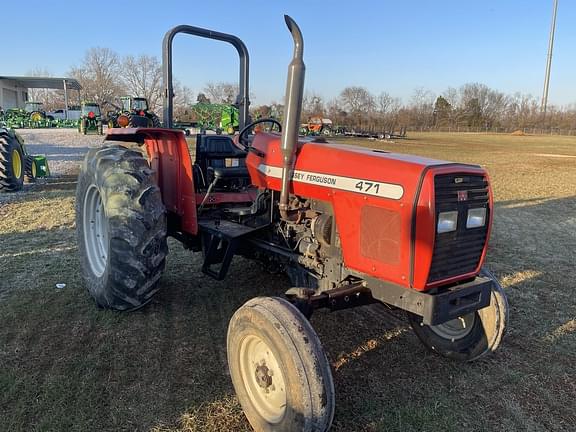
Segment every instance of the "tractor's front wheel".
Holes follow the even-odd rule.
[[[11,192],[20,190],[23,186],[25,171],[25,156],[21,145],[15,137],[6,133],[0,133],[0,190],[9,191]]]
[[[332,422],[335,405],[333,380],[329,364],[318,337],[308,320],[291,304],[284,299],[267,297],[259,297],[249,301],[236,311],[229,324],[227,342],[228,362],[232,380],[237,396],[250,423],[256,432],[272,431],[281,432],[299,431],[306,432],[323,432],[328,430]]]
[[[159,280],[164,270],[167,251],[167,236],[166,216],[159,189],[154,180],[152,171],[142,153],[122,146],[114,145],[89,150],[85,158],[79,175],[76,196],[76,215],[77,237],[83,276],[88,290],[100,307],[121,310],[131,310],[139,308],[149,302],[159,289]]]
[[[500,344],[505,331],[508,319],[508,303],[504,290],[492,273],[483,268],[481,275],[489,277],[493,280],[490,305],[482,309],[438,325],[426,325],[422,323],[422,318],[416,315],[408,313],[409,320],[416,334],[423,344],[431,351],[453,360],[462,361],[473,361],[488,353],[496,350]]]
[[[37,168],[34,156],[28,154],[25,158],[26,163],[25,164],[25,173],[28,180],[32,182],[36,180],[37,178]]]

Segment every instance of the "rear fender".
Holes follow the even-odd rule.
[[[197,221],[195,191],[193,180],[191,159],[183,131],[157,128],[116,128],[108,130],[105,141],[114,141],[131,142],[146,146],[150,166],[155,172],[157,183],[161,191],[163,202],[167,210],[179,216],[181,221],[181,230],[192,235],[197,235]]]

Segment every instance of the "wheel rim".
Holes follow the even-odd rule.
[[[99,278],[105,271],[108,254],[108,234],[106,217],[99,190],[95,185],[91,185],[85,196],[83,217],[84,231],[84,237],[86,248],[86,254],[90,266],[94,274]]]
[[[476,318],[476,313],[471,313],[457,318],[438,325],[430,326],[430,329],[439,336],[445,339],[453,341],[461,339],[467,336],[472,331]]]
[[[12,163],[13,173],[14,177],[18,179],[21,177],[22,171],[22,162],[21,157],[19,152],[16,149],[12,151]]]
[[[263,418],[269,423],[275,424],[281,421],[286,411],[287,398],[285,381],[277,360],[272,351],[262,339],[254,335],[249,335],[242,341],[240,349],[240,359],[239,363],[241,376],[246,390],[254,407]]]
[[[32,178],[36,178],[37,174],[36,167],[36,165],[34,161],[32,161],[31,168],[31,174]]]

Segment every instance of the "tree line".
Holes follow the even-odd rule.
[[[538,99],[528,94],[506,94],[480,83],[467,83],[457,88],[450,87],[438,95],[421,87],[416,88],[407,102],[386,92],[374,94],[362,86],[347,86],[333,99],[326,99],[312,89],[306,92],[303,103],[302,122],[306,122],[310,117],[330,118],[335,125],[352,129],[372,131],[390,131],[405,127],[411,129],[434,130],[511,130],[537,128],[550,129],[576,130],[576,106],[559,107],[549,106],[546,115],[541,112]],[[121,57],[111,49],[97,47],[88,49],[79,65],[70,68],[68,76],[79,81],[83,88],[82,99],[100,103],[113,102],[123,95],[146,97],[152,109],[161,116],[162,92],[162,72],[158,57],[145,55]],[[208,83],[195,94],[192,89],[175,80],[174,86],[176,115],[198,101],[217,103],[235,103],[239,86],[229,83]],[[29,98],[44,103],[47,110],[61,108],[63,103],[62,91],[31,89]],[[251,107],[253,116],[281,118],[283,113],[282,101],[269,104]],[[34,70],[31,75],[49,75],[43,70]]]
[[[480,83],[467,83],[457,88],[450,87],[438,96],[421,87],[415,89],[409,101],[405,103],[400,99],[392,96],[386,92],[375,95],[364,87],[352,86],[344,88],[337,97],[326,101],[320,96],[312,92],[307,93],[304,99],[303,110],[303,117],[323,116],[331,119],[334,124],[362,130],[375,131],[392,131],[404,127],[414,130],[434,130],[507,131],[534,129],[557,129],[576,132],[576,106],[561,107],[549,106],[545,115],[541,111],[539,101],[533,95],[517,93],[510,95],[500,92]]]

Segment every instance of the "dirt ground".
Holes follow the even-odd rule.
[[[77,165],[89,145],[97,145],[101,137],[82,137],[73,131],[25,131],[30,153],[48,153],[54,177],[16,194],[0,194],[0,431],[233,431],[250,431],[236,400],[227,371],[225,345],[227,322],[236,309],[252,296],[282,294],[289,286],[284,276],[264,274],[258,264],[235,258],[228,280],[219,283],[200,273],[200,260],[172,240],[168,264],[162,283],[163,289],[149,306],[137,312],[123,314],[97,309],[81,284],[74,229],[74,190]],[[504,286],[511,306],[509,328],[500,351],[471,365],[451,362],[426,352],[401,315],[377,305],[334,313],[317,312],[312,319],[332,364],[336,390],[336,414],[332,430],[340,432],[411,431],[573,431],[576,423],[576,301],[573,294],[576,277],[576,138],[466,134],[411,134],[409,139],[395,142],[355,141],[361,145],[483,165],[490,171],[496,200],[495,221],[487,262]]]

